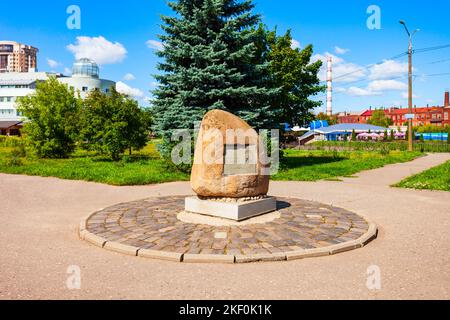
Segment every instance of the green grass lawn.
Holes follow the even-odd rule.
[[[398,163],[411,161],[423,154],[416,152],[411,153],[399,151],[392,151],[388,154],[384,154],[379,152],[369,152],[357,151],[345,152],[315,151],[287,150],[285,154],[286,156],[282,168],[278,174],[273,177],[273,180],[288,181],[306,181],[329,180],[339,180],[339,177],[350,177],[359,172],[379,168],[389,164]]]
[[[64,179],[90,181],[104,183],[112,185],[139,185],[152,184],[177,181],[185,181],[189,179],[189,175],[186,174],[169,167],[165,161],[161,159],[156,151],[155,144],[149,144],[145,149],[119,162],[113,162],[106,156],[100,156],[84,151],[77,151],[70,159],[21,159],[22,165],[7,165],[8,159],[8,154],[13,148],[0,148],[0,172],[15,174],[22,174],[49,177],[56,177]]]
[[[417,175],[410,177],[395,185],[395,187],[409,188],[416,189],[438,190],[443,191],[450,191],[450,161],[440,166],[436,167]]]
[[[160,158],[156,150],[155,142],[151,142],[144,150],[137,152],[131,157],[124,157],[124,161],[112,162],[105,156],[101,156],[85,151],[77,151],[70,159],[52,159],[20,158],[18,163],[11,162],[11,147],[0,147],[0,172],[5,173],[31,175],[49,177],[56,177],[64,179],[90,181],[104,183],[112,185],[141,185],[177,181],[189,181],[189,174],[177,170]],[[372,152],[355,151],[349,152],[313,151],[287,150],[286,157],[278,174],[273,176],[273,180],[314,181],[325,179],[336,180],[340,177],[347,177],[361,171],[378,168],[387,164],[410,161],[422,154],[393,151],[387,155],[376,151]]]

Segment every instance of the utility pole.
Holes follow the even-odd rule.
[[[408,134],[409,132],[408,141],[408,149],[411,153],[413,150],[413,116],[414,118],[413,111],[413,87],[412,70],[413,72],[412,61],[413,47],[412,40],[413,36],[421,30],[417,29],[410,33],[405,23],[402,19],[400,22],[404,27],[407,33],[409,38],[408,53],[408,82],[409,82],[408,89],[408,105],[409,109],[408,120]]]

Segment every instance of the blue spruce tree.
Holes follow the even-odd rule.
[[[177,15],[162,17],[164,34],[159,36],[165,47],[157,53],[162,60],[158,67],[162,74],[154,76],[161,85],[153,92],[155,98],[154,103],[155,131],[164,138],[161,150],[164,156],[170,155],[171,146],[170,139],[174,129],[193,129],[196,122],[200,121],[206,112],[213,109],[222,109],[241,117],[256,128],[271,128],[278,127],[279,115],[280,111],[272,107],[279,91],[270,84],[269,63],[260,57],[261,50],[257,48],[261,35],[257,27],[260,21],[260,16],[252,13],[254,6],[251,1],[227,0],[180,0],[168,3]]]

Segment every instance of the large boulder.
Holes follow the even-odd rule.
[[[240,118],[230,113],[220,110],[213,110],[206,114],[202,122],[196,146],[191,179],[191,185],[194,191],[199,197],[210,198],[240,198],[265,196],[268,192],[270,175],[269,170],[270,165],[266,164],[266,152],[264,143],[260,143],[260,139],[256,131]]]

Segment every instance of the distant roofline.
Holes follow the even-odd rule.
[[[363,131],[369,131],[367,130],[376,131],[382,131],[389,130],[389,128],[382,127],[366,124],[362,124],[357,123],[353,124],[339,124],[323,128],[316,129],[311,131],[323,134],[327,134],[335,132],[350,132],[354,130],[356,131],[354,132]]]
[[[402,113],[406,114],[409,113],[409,107],[398,107],[390,106],[392,107],[384,108],[378,108],[366,109],[358,113],[359,112],[352,112],[344,111],[334,114],[334,116],[362,116],[366,114],[367,113],[371,114],[375,111],[378,110],[382,110],[386,112],[384,113],[392,113],[396,111],[398,112],[396,113]],[[431,109],[441,109],[450,108],[443,105],[431,105],[427,106],[414,106],[413,109],[414,112],[419,111],[427,111]]]
[[[10,40],[0,40],[0,46],[1,44],[12,45],[20,45],[32,48],[37,50],[38,51],[40,50],[36,47],[34,47],[34,46],[19,42]]]

